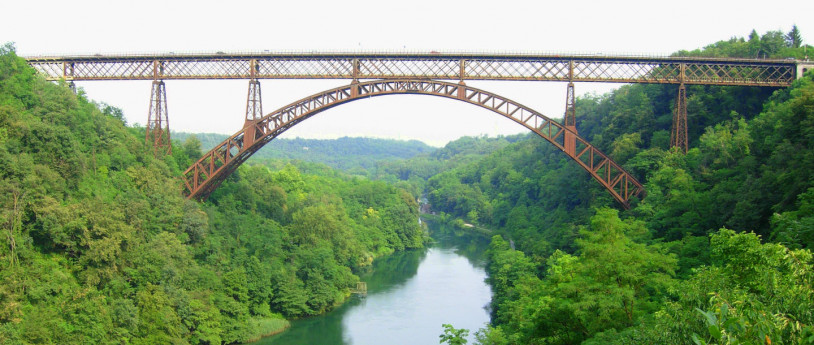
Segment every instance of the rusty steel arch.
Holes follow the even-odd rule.
[[[364,82],[356,82],[312,95],[283,107],[256,120],[248,120],[242,129],[205,154],[184,172],[185,194],[188,198],[203,200],[256,151],[291,127],[308,118],[323,111],[354,100],[376,96],[399,94],[420,94],[444,97],[473,104],[500,114],[526,127],[564,152],[588,172],[618,201],[627,208],[631,199],[645,192],[642,185],[629,173],[583,138],[559,123],[527,107],[501,96],[465,85],[433,80],[377,80]]]

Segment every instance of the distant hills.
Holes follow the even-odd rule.
[[[420,141],[414,140],[407,141],[390,139],[341,137],[337,139],[305,139],[301,138],[273,140],[254,155],[252,159],[270,159],[299,160],[320,163],[336,168],[348,171],[373,168],[378,162],[408,159],[421,154],[433,152],[438,149]],[[207,151],[227,138],[227,135],[211,133],[194,133],[201,143],[201,150]],[[184,142],[193,133],[173,132],[171,138]]]

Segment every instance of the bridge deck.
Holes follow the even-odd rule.
[[[785,87],[797,78],[797,62],[792,60],[719,59],[713,58],[645,57],[590,55],[472,54],[433,53],[426,54],[362,53],[327,53],[185,54],[30,57],[25,59],[49,80],[141,80],[204,79],[398,79],[477,80],[569,81],[638,83],[730,85]]]

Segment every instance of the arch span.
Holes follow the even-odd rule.
[[[300,122],[323,111],[357,99],[394,94],[418,94],[438,96],[466,102],[492,111],[508,118],[529,129],[564,152],[584,169],[627,209],[631,199],[644,192],[642,185],[630,174],[583,138],[559,123],[527,107],[501,96],[460,84],[431,80],[376,80],[343,86],[312,95],[283,107],[257,120],[247,122],[243,128],[207,153],[184,172],[185,192],[188,198],[205,199],[227,177],[255,152],[276,137]]]

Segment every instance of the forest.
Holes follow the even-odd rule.
[[[578,98],[576,106],[578,132],[644,182],[647,194],[627,211],[618,205],[589,175],[543,139],[529,136],[477,161],[432,176],[427,183],[428,201],[448,219],[460,219],[495,231],[489,251],[489,282],[494,290],[491,325],[477,332],[478,344],[814,344],[814,294],[811,250],[814,243],[814,116],[814,74],[809,72],[787,89],[708,86],[688,86],[689,152],[669,148],[670,130],[677,86],[626,85],[606,95]],[[806,49],[794,33],[773,32],[721,41],[696,51],[675,53],[680,56],[802,58]],[[449,343],[461,340],[453,327],[445,332]]]
[[[373,259],[400,250],[423,247],[428,237],[418,224],[418,206],[412,194],[383,182],[355,177],[327,168],[311,168],[307,175],[294,165],[282,163],[276,170],[262,164],[243,166],[203,204],[183,199],[177,176],[201,154],[199,140],[177,141],[172,156],[155,158],[144,142],[144,128],[125,126],[120,109],[91,102],[80,92],[75,96],[66,85],[47,82],[14,53],[14,46],[5,45],[0,52],[0,230],[0,344],[227,344],[243,342],[283,330],[291,319],[324,313],[343,302],[359,279],[355,273],[370,265]]]
[[[378,164],[385,161],[397,161],[411,158],[420,154],[434,152],[435,148],[416,140],[404,141],[391,139],[342,137],[337,139],[308,139],[298,138],[277,138],[266,145],[252,156],[254,162],[260,160],[267,162],[297,162],[295,161],[315,162],[356,175],[367,176],[369,171],[375,170]],[[227,135],[210,133],[193,133],[173,132],[171,137],[184,143],[190,136],[199,141],[202,149],[207,151],[227,138]]]
[[[200,154],[207,135],[183,137],[174,143],[172,155],[156,158],[144,142],[144,128],[125,125],[121,109],[89,100],[80,89],[76,95],[64,84],[46,82],[7,43],[0,51],[0,344],[228,344],[244,342],[284,330],[290,320],[324,313],[343,303],[371,261],[396,251],[422,248],[431,240],[419,224],[419,199],[426,199],[435,215],[459,233],[475,230],[490,237],[488,282],[492,287],[491,324],[474,332],[477,344],[814,344],[814,169],[814,73],[810,72],[785,89],[688,85],[689,152],[668,148],[677,85],[624,85],[609,93],[577,98],[577,131],[643,182],[648,193],[625,210],[564,153],[532,134],[497,137],[464,137],[436,150],[417,143],[346,139],[350,159],[338,163],[335,144],[291,141],[287,156],[255,157],[239,169],[203,204],[183,199],[178,177]],[[675,56],[805,59],[808,50],[795,26],[789,33],[775,31],[717,42],[698,50],[675,52]],[[446,324],[440,342],[463,344],[465,331]],[[378,153],[375,159],[359,154],[370,149]],[[307,146],[309,158],[293,152]]]

